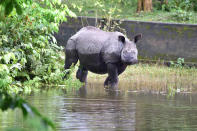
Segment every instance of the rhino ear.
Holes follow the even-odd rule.
[[[119,37],[118,35],[118,40],[122,42],[123,43],[125,43],[125,37],[121,35]]]
[[[138,34],[134,36],[134,42],[137,43],[141,38],[142,40],[142,34]]]

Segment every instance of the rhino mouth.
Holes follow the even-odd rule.
[[[131,61],[123,61],[124,64],[129,65],[133,65],[138,63],[138,60],[133,60]]]

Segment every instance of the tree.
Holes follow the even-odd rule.
[[[138,0],[138,3],[137,12],[143,11],[148,12],[152,11],[152,0]]]

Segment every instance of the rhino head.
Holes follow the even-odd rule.
[[[139,35],[134,36],[133,40],[131,42],[128,38],[124,38],[126,37],[120,35],[119,38],[119,42],[120,40],[123,44],[123,47],[121,53],[121,61],[125,64],[129,65],[136,64],[138,61],[138,57],[137,59],[138,53],[138,51],[136,47],[136,43],[142,38],[142,34],[137,34]]]

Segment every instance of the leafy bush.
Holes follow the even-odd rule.
[[[197,11],[197,0],[190,0],[192,4],[193,10],[196,11]]]
[[[179,21],[188,21],[192,18],[193,14],[194,13],[183,10],[179,8],[180,9],[175,10],[172,15],[172,18]]]
[[[184,66],[184,62],[185,64],[184,58],[178,58],[176,62],[171,61],[170,64],[170,66],[179,68],[183,68]]]
[[[16,95],[11,95],[7,93],[8,87],[10,87],[12,83],[12,77],[9,76],[10,74],[8,67],[2,64],[0,64],[0,109],[3,111],[5,111],[9,109],[13,109],[18,108],[22,110],[23,116],[25,118],[35,118],[40,121],[39,125],[43,130],[47,130],[47,127],[52,127],[50,128],[55,129],[55,126],[52,121],[51,121],[46,117],[45,117],[39,113],[39,111],[34,107],[30,105],[23,99]]]
[[[169,7],[170,5],[171,9],[178,9],[178,8],[182,10],[189,11],[193,10],[192,9],[192,5],[191,0],[170,0],[169,3]]]
[[[75,16],[68,8],[65,4],[61,4],[61,0],[32,0],[32,3],[28,2],[21,2],[24,0],[18,0],[21,1],[20,7],[23,11],[22,15],[17,14],[17,10],[16,10],[11,6],[12,10],[5,14],[4,19],[0,23],[0,75],[0,91],[2,88],[1,84],[7,84],[6,88],[13,91],[18,91],[28,89],[33,86],[33,87],[37,87],[43,84],[52,84],[56,85],[65,83],[62,78],[64,75],[63,60],[61,52],[62,48],[56,45],[56,40],[53,35],[53,33],[58,31],[58,27],[61,22],[66,20],[66,15]],[[0,9],[5,9],[9,5],[1,4]]]
[[[168,0],[154,0],[152,1],[154,9],[158,10],[169,11],[170,10],[169,7],[170,9],[168,2]]]
[[[71,8],[76,14],[81,15],[99,17],[103,17],[111,15],[114,18],[120,18],[120,14],[126,17],[130,11],[131,14],[135,9],[136,11],[137,0],[74,0],[70,1],[68,0],[66,1],[65,1],[69,8]],[[126,12],[128,13],[125,13]]]
[[[197,5],[196,6],[197,2],[196,0],[153,0],[154,9],[155,7],[158,10],[173,11],[175,9],[180,9],[186,11],[194,11]]]
[[[166,5],[165,5],[169,10],[170,11],[172,12],[172,16],[171,14],[172,19],[179,21],[189,21],[193,16],[193,12],[192,14],[193,9],[193,5],[192,0],[169,0],[168,4]]]
[[[51,121],[47,118],[40,114],[38,110],[34,107],[30,105],[23,99],[17,96],[12,96],[7,93],[3,92],[5,93],[0,92],[0,109],[3,111],[10,109],[11,109],[15,110],[13,109],[17,108],[21,109],[23,114],[24,118],[31,118],[39,120],[39,124],[40,128],[44,129],[42,130],[47,130],[47,127],[51,127],[51,129],[55,130],[55,126],[52,121]]]

